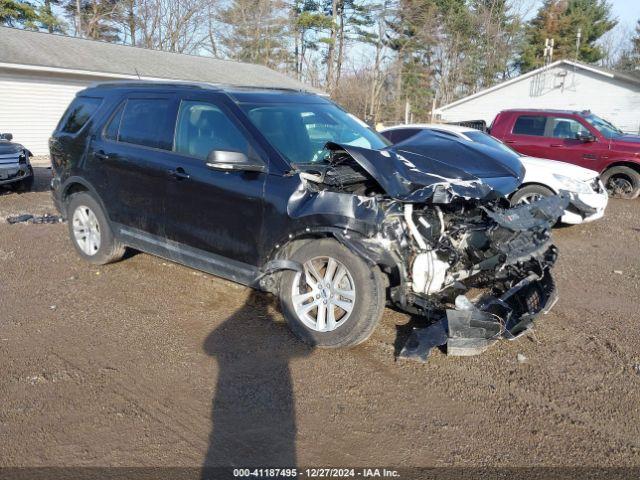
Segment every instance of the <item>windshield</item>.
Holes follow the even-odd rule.
[[[241,106],[251,121],[272,145],[292,164],[316,163],[325,161],[329,153],[324,147],[327,142],[331,142],[373,149],[381,149],[389,145],[388,141],[371,129],[362,121],[332,104],[246,104]]]
[[[584,117],[588,123],[598,130],[602,135],[609,139],[617,137],[623,135],[622,131],[609,122],[593,114],[589,114]]]
[[[472,131],[470,132],[465,132],[464,135],[474,142],[480,143],[490,147],[496,148],[505,152],[507,152],[513,155],[520,157],[521,155],[500,141],[489,135],[479,131]]]

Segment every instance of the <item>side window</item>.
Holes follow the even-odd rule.
[[[104,130],[103,137],[110,140],[117,141],[118,137],[119,129],[121,121],[124,108],[124,103],[118,107],[117,111],[113,114],[107,126]]]
[[[205,160],[212,150],[236,151],[248,154],[248,142],[244,135],[221,109],[213,104],[197,101],[181,101],[175,133],[174,148],[175,152]]]
[[[420,133],[421,129],[411,128],[407,128],[403,129],[395,129],[384,132],[381,134],[388,140],[394,144],[401,142],[414,136],[419,133]]]
[[[548,135],[554,138],[569,139],[576,139],[578,133],[582,133],[589,134],[590,132],[579,122],[571,118],[555,117],[548,119]]]
[[[167,116],[170,108],[170,101],[167,99],[134,99],[127,99],[119,124],[118,137],[118,141],[154,148],[170,149],[170,143],[163,135],[165,128]],[[113,128],[111,124],[107,128],[109,129]]]
[[[516,121],[513,128],[512,133],[522,135],[544,136],[545,134],[546,116],[519,116]]]
[[[60,130],[67,133],[77,133],[88,121],[100,105],[102,101],[102,98],[86,97],[76,97],[68,108],[61,125]]]

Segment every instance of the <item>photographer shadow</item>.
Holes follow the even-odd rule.
[[[221,478],[222,472],[214,467],[222,468],[229,474],[231,468],[272,467],[292,468],[296,466],[296,428],[293,389],[289,363],[292,358],[309,355],[312,349],[295,339],[282,323],[276,323],[272,313],[275,309],[273,296],[252,291],[243,306],[235,312],[208,336],[203,345],[205,352],[216,359],[218,366],[218,376],[212,406],[212,428],[209,440],[209,445],[202,469],[202,478]]]

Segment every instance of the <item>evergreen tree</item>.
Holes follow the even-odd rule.
[[[578,30],[581,30],[581,39],[577,54],[577,60],[592,64],[603,58],[604,52],[596,43],[605,33],[614,28],[617,22],[611,18],[611,5],[605,0],[545,0],[534,19],[530,21],[526,28],[526,35],[525,44],[520,56],[519,65],[522,73],[542,66],[544,62],[543,53],[546,38],[553,38],[555,42],[554,59],[576,59],[576,43]]]
[[[288,54],[284,43],[287,21],[283,7],[283,3],[279,0],[233,0],[227,8],[223,9],[220,16],[222,21],[226,26],[226,33],[222,36],[221,41],[231,59],[262,64],[276,69],[288,61]]]
[[[76,24],[76,34],[82,37],[110,42],[118,42],[120,39],[120,31],[118,27],[115,23],[117,17],[119,6],[118,0],[80,0],[79,4],[80,8],[80,13],[78,16],[78,4],[77,0],[67,0],[64,6],[67,16]]]
[[[20,26],[27,28],[37,28],[36,22],[38,18],[36,10],[31,2],[14,0],[0,0],[0,25],[4,25],[13,27]]]
[[[65,23],[53,13],[52,5],[60,5],[61,0],[45,0],[37,9],[37,16],[38,18],[37,23],[39,27],[51,33],[57,32],[60,33],[65,33]]]

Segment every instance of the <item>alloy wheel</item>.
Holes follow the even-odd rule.
[[[606,187],[609,196],[613,197],[622,198],[626,198],[630,196],[633,192],[633,184],[631,180],[627,177],[623,175],[613,175],[608,181]]]
[[[331,257],[324,256],[312,258],[303,264],[303,272],[298,272],[294,278],[291,295],[294,308],[299,319],[310,329],[320,332],[330,332],[345,324],[354,309],[356,296],[355,284],[352,275],[342,263]]]
[[[516,203],[520,205],[525,204],[530,204],[543,198],[543,195],[542,195],[538,193],[532,193],[526,195],[519,199],[520,200]]]
[[[100,247],[101,237],[99,224],[95,214],[88,206],[80,205],[75,210],[73,214],[72,221],[74,239],[79,248],[88,256],[92,256],[96,254]]]

